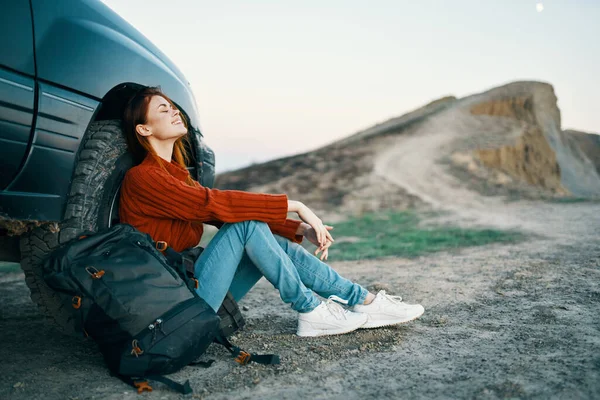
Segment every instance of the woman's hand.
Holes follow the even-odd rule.
[[[303,232],[303,236],[317,247],[322,247],[318,240],[316,231],[310,225],[306,224],[303,224],[306,226]],[[324,225],[325,229],[329,231],[333,229],[333,227],[328,225]],[[330,240],[328,239],[332,243],[333,239]]]
[[[316,242],[312,242],[316,245],[320,247],[324,246],[329,239],[333,243],[333,239],[328,230],[323,223],[320,218],[317,217],[315,213],[302,203],[295,201],[288,201],[288,211],[294,211],[297,213],[301,220],[311,226],[314,231],[315,238]]]
[[[314,253],[315,256],[318,256],[318,253],[322,251],[323,252],[320,258],[321,261],[327,260],[328,258],[328,249],[333,243],[332,241],[328,240],[327,239],[327,243],[323,246],[316,249]]]
[[[303,222],[298,227],[296,234],[304,237],[316,246],[318,247],[314,252],[314,256],[318,256],[318,253],[322,251],[323,253],[320,258],[322,261],[327,260],[328,256],[328,249],[333,243],[333,239],[329,240],[329,238],[324,246],[319,245],[317,237],[316,232],[311,226]],[[324,225],[328,232],[334,228],[328,225]]]

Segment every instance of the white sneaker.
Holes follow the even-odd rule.
[[[360,328],[374,328],[399,324],[413,320],[421,316],[424,312],[424,308],[421,304],[412,305],[402,302],[402,297],[388,295],[384,290],[380,290],[377,294],[374,300],[368,305],[355,305],[352,309],[352,311],[368,315],[368,321]]]
[[[368,315],[356,313],[346,309],[333,300],[345,302],[337,296],[332,296],[325,302],[321,302],[321,304],[313,310],[307,313],[299,313],[297,335],[309,337],[341,334],[350,332],[357,329],[367,322]]]

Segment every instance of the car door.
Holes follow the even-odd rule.
[[[5,189],[17,174],[27,154],[32,128],[36,87],[35,82],[35,65],[31,11],[29,0],[13,0],[9,2],[3,2],[0,6],[0,190]]]

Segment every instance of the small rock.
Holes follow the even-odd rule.
[[[243,311],[248,311],[251,309],[247,306],[245,304],[242,308]]]
[[[20,388],[25,386],[23,382],[18,382],[14,384],[13,387],[14,388]]]
[[[260,378],[257,378],[253,380],[253,384],[256,385],[260,382]]]

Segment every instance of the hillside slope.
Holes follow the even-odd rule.
[[[385,122],[314,151],[222,174],[217,177],[216,187],[266,192],[285,192],[291,197],[305,202],[320,211],[359,212],[388,208],[408,208],[426,203],[453,208],[487,207],[504,203],[507,195],[513,198],[547,198],[557,196],[600,197],[600,175],[597,168],[598,152],[587,148],[598,145],[598,141],[583,134],[562,131],[557,99],[551,85],[539,82],[516,82],[463,98],[445,97],[400,117]]]
[[[570,136],[572,141],[574,141],[581,150],[590,160],[595,166],[598,173],[600,174],[600,135],[596,134],[572,130],[565,130],[564,133],[566,136]]]

